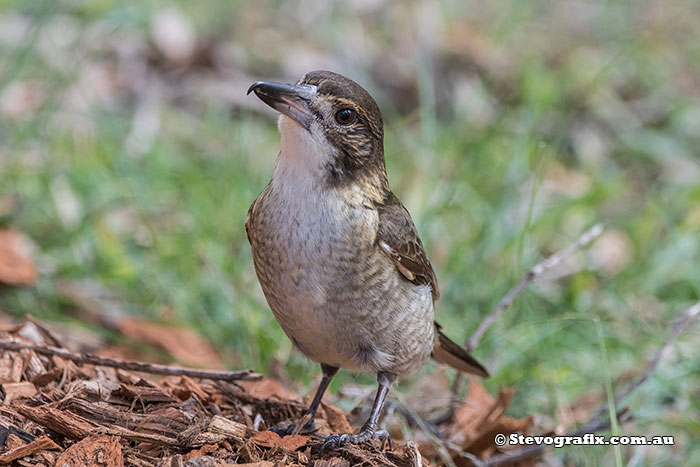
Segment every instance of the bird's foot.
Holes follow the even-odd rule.
[[[321,448],[321,453],[322,453],[329,449],[332,450],[347,444],[360,444],[371,440],[372,439],[376,439],[382,442],[382,448],[387,440],[389,445],[389,450],[393,450],[393,443],[391,437],[387,431],[382,429],[377,429],[370,426],[364,426],[359,433],[349,434],[332,434],[327,437]]]
[[[290,421],[285,421],[277,424],[267,429],[277,434],[282,437],[294,434],[298,424]],[[302,427],[297,433],[307,435],[315,432],[317,429],[315,425],[314,418],[310,418]],[[303,422],[303,418],[301,421]]]

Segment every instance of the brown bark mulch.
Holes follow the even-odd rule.
[[[0,465],[41,466],[61,465],[134,466],[213,466],[239,464],[262,466],[285,465],[322,466],[371,465],[412,466],[425,464],[414,443],[396,445],[392,451],[382,450],[379,445],[368,443],[362,446],[350,446],[321,454],[320,447],[327,434],[351,430],[345,412],[324,403],[316,419],[317,432],[311,436],[299,435],[281,437],[266,429],[283,421],[300,419],[305,408],[301,401],[281,397],[264,390],[271,380],[243,383],[191,378],[185,375],[160,377],[127,370],[71,361],[56,355],[45,355],[30,349],[3,351],[0,361],[0,386],[4,399],[0,407]],[[0,325],[0,336],[3,340],[62,348],[62,338],[32,319],[20,324]]]

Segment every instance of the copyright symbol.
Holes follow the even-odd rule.
[[[499,446],[504,446],[506,443],[507,439],[505,435],[498,433],[500,434],[496,434],[494,440],[496,445]]]

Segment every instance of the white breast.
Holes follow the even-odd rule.
[[[288,249],[288,263],[284,265],[287,270],[283,280],[288,300],[293,302],[300,301],[299,308],[309,309],[315,305],[322,306],[326,301],[326,285],[332,278],[332,265],[327,265],[334,253],[334,246],[350,236],[355,228],[376,228],[376,213],[364,210],[358,211],[348,205],[338,192],[325,186],[325,163],[333,150],[325,140],[318,140],[308,131],[286,116],[281,116],[279,123],[282,145],[271,183],[276,202],[277,224],[273,227]]]

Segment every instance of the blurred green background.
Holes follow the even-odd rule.
[[[584,395],[606,398],[606,377],[617,387],[637,376],[667,337],[674,319],[700,296],[700,6],[694,1],[541,1],[517,2],[352,0],[174,2],[0,0],[0,193],[15,206],[0,213],[0,226],[22,230],[32,242],[41,276],[36,287],[0,288],[0,309],[14,315],[28,314],[78,324],[64,284],[78,284],[113,293],[121,309],[135,315],[191,325],[222,351],[230,366],[286,374],[301,394],[313,387],[319,371],[294,351],[269,311],[256,280],[243,224],[248,208],[269,179],[280,144],[273,113],[245,90],[256,79],[295,81],[309,69],[330,69],[352,77],[373,93],[384,113],[387,166],[391,185],[412,213],[442,287],[437,316],[453,339],[465,340],[505,293],[539,260],[573,242],[589,226],[602,221],[607,230],[597,242],[528,288],[488,332],[475,353],[494,374],[485,384],[493,394],[501,385],[516,388],[509,414],[518,417],[532,414],[543,431],[596,411],[581,402]],[[674,448],[623,448],[623,460],[631,465],[667,465],[700,458],[700,325],[683,333],[651,379],[629,400],[636,420],[622,427],[622,434],[676,435]],[[552,459],[575,464],[606,464],[615,460],[612,448],[574,447],[551,453]],[[411,385],[437,368],[432,364],[397,389],[409,394]],[[374,378],[345,375],[333,384],[336,390],[352,380],[370,384]]]

